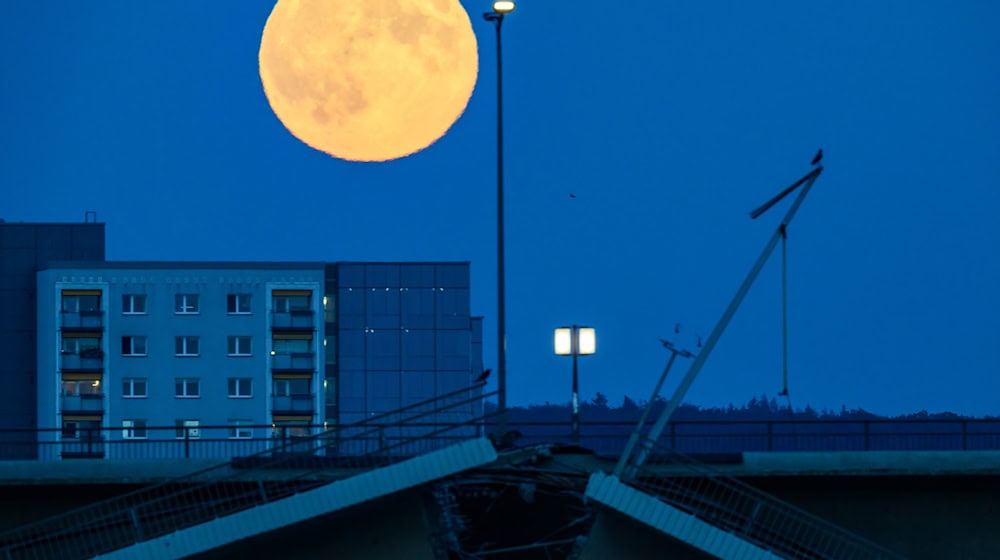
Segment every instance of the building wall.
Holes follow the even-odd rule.
[[[470,317],[469,262],[453,263],[338,263],[327,266],[327,299],[335,302],[334,319],[328,326],[337,344],[336,364],[328,364],[327,374],[337,386],[337,412],[340,423],[349,423],[469,387],[482,369],[481,346],[481,320]],[[455,417],[428,417],[427,422],[468,418],[475,408],[471,406]]]
[[[64,294],[87,289],[100,290],[103,327],[99,334],[103,357],[98,379],[104,396],[102,409],[96,414],[108,440],[103,457],[113,457],[124,450],[121,442],[131,437],[172,442],[146,447],[152,457],[248,454],[263,449],[258,443],[231,441],[236,437],[264,438],[271,435],[269,425],[292,421],[312,425],[323,423],[323,378],[322,265],[304,266],[273,263],[201,263],[109,263],[99,266],[57,263],[57,267],[38,274],[38,316],[46,319],[39,323],[38,353],[41,369],[38,399],[40,427],[64,430],[66,420],[89,422],[94,415],[66,409],[67,365],[80,358],[61,353],[63,338],[77,336],[66,331],[65,322],[74,315],[61,310]],[[304,292],[311,294],[311,302],[294,330],[279,328],[288,325],[288,313],[274,310],[275,294]],[[278,377],[302,378],[313,398],[295,398],[295,413],[289,412],[293,398],[273,394]],[[274,341],[286,337],[308,345],[315,358],[301,360],[292,371],[289,358]],[[250,355],[230,356],[230,337],[250,337]],[[145,355],[127,355],[124,337],[145,337]],[[178,355],[177,337],[197,337],[197,355]],[[198,296],[197,312],[177,313],[177,296]],[[250,381],[250,395],[230,395],[230,377]],[[237,295],[250,301],[249,312],[230,313],[228,296]],[[127,312],[126,302],[144,298],[144,313]],[[144,380],[145,394],[129,395],[125,392],[138,386],[135,381],[126,385],[126,379]],[[197,386],[197,395],[177,395],[180,379],[198,380],[184,385],[183,394]],[[197,431],[171,429],[184,420],[197,422]],[[65,446],[45,446],[51,456],[66,451]],[[233,432],[231,426],[235,423],[257,427]],[[136,428],[144,424],[148,429],[128,431],[125,422]]]
[[[32,224],[0,222],[0,303],[4,311],[0,314],[0,353],[4,358],[0,363],[0,378],[5,389],[0,394],[0,408],[5,414],[0,440],[0,459],[23,459],[36,457],[35,436],[30,431],[16,432],[9,430],[30,430],[38,426],[35,401],[37,374],[35,343],[36,329],[36,272],[56,260],[103,261],[105,254],[105,228],[103,223],[50,224],[38,223]]]

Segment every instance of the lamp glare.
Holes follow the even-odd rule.
[[[493,8],[494,12],[499,13],[509,13],[513,11],[515,7],[515,2],[508,0],[498,0],[493,3]]]
[[[572,351],[571,328],[567,327],[555,329],[554,342],[554,350],[557,355],[570,355]]]
[[[596,353],[596,333],[594,328],[588,327],[578,327],[578,354],[583,355],[588,355]]]

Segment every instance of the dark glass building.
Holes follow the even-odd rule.
[[[92,222],[84,223],[9,223],[0,221],[0,330],[0,376],[4,389],[0,394],[0,410],[4,410],[3,431],[0,436],[0,459],[29,459],[37,457],[36,434],[29,431],[37,427],[37,404],[35,400],[37,380],[36,345],[37,312],[36,273],[53,261],[103,261],[105,257],[105,224]],[[22,434],[15,430],[26,429]]]

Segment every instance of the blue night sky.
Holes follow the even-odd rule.
[[[513,405],[569,401],[570,360],[552,355],[552,328],[575,322],[598,328],[598,354],[580,360],[582,394],[646,399],[669,355],[656,340],[666,336],[695,351],[695,334],[708,335],[789,203],[752,222],[746,214],[809,170],[809,160],[821,145],[827,166],[788,231],[790,386],[794,406],[863,408],[885,414],[948,410],[969,414],[1000,414],[1000,186],[995,164],[1000,160],[1000,3],[993,1],[644,2],[633,4],[523,0],[504,24],[509,400]],[[313,150],[289,134],[270,109],[258,75],[258,43],[273,1],[141,2],[5,2],[0,9],[0,216],[10,221],[80,221],[89,209],[107,224],[109,260],[466,260],[472,263],[473,313],[485,316],[486,366],[496,368],[495,44],[493,27],[479,16],[491,3],[465,0],[481,53],[479,81],[464,114],[441,141],[410,157],[383,164],[343,162]],[[700,405],[723,406],[781,390],[780,262],[775,253],[686,399]]]

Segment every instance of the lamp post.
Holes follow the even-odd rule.
[[[498,431],[501,436],[506,433],[506,354],[505,325],[505,287],[504,242],[503,163],[502,77],[501,29],[505,14],[512,12],[515,6],[514,2],[509,0],[498,0],[493,2],[492,11],[482,14],[485,20],[493,23],[496,31],[497,105],[497,223],[498,305],[497,317],[498,325],[498,356],[497,371],[499,416],[498,421]]]
[[[562,327],[555,329],[554,340],[554,350],[557,355],[571,355],[573,359],[572,374],[572,435],[574,444],[579,444],[579,401],[578,368],[577,360],[579,355],[590,355],[596,353],[596,334],[594,328],[574,325],[568,327]]]

